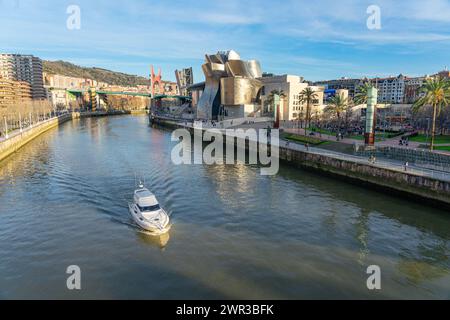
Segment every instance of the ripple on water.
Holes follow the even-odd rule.
[[[170,160],[171,145],[170,132],[148,127],[146,117],[124,117],[74,120],[44,134],[0,164],[0,282],[2,298],[74,298],[64,287],[66,278],[65,269],[70,264],[78,264],[85,274],[83,291],[78,298],[367,298],[375,297],[365,287],[367,264],[379,264],[383,271],[383,290],[376,298],[447,298],[450,291],[449,263],[450,219],[444,212],[281,165],[279,174],[273,177],[261,176],[257,167],[241,165],[189,166],[174,166]],[[136,228],[129,216],[127,205],[134,189],[134,173],[145,175],[147,185],[157,196],[164,208],[172,215],[173,227],[167,239],[149,238]]]

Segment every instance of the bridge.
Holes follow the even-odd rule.
[[[113,91],[95,90],[87,89],[89,90],[83,89],[66,89],[67,92],[73,95],[78,95],[91,92],[95,92],[96,94],[103,95],[120,95],[135,96],[150,97],[151,99],[151,94],[149,93],[132,92],[118,91]]]
[[[98,104],[100,98],[106,102],[106,96],[117,95],[122,96],[141,97],[145,97],[159,101],[163,99],[178,99],[183,103],[187,101],[191,101],[191,97],[188,96],[159,94],[152,97],[152,93],[135,92],[117,91],[97,90],[94,88],[90,88],[88,89],[65,89],[68,94],[74,96],[74,97],[79,96],[86,94],[89,94],[90,101],[92,110],[95,110]]]
[[[116,91],[93,90],[89,89],[88,90],[84,89],[66,89],[67,92],[73,95],[78,95],[91,92],[94,93],[94,92],[99,95],[117,95],[136,96],[147,97],[151,98],[153,94],[149,93],[134,92]],[[175,99],[191,101],[191,97],[189,96],[176,95],[172,95],[158,94],[153,97],[153,99]]]

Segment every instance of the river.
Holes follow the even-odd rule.
[[[73,120],[45,133],[0,164],[0,299],[33,298],[89,299],[93,298],[182,299],[247,299],[356,298],[379,299],[401,298],[410,299],[450,299],[450,216],[449,212],[378,192],[282,164],[278,176],[261,176],[258,167],[241,165],[173,165],[170,159],[171,150],[175,143],[171,142],[169,130],[149,127],[146,116],[119,116]],[[147,186],[156,194],[162,205],[171,215],[173,226],[169,234],[158,238],[147,235],[134,226],[128,213],[127,202],[133,190],[135,171],[145,176]],[[369,265],[378,265],[381,271],[381,290],[367,290],[366,281],[369,276],[366,272]],[[78,265],[81,270],[81,290],[67,290],[68,265]]]

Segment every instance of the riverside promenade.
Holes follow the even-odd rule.
[[[396,136],[396,137],[384,139],[376,142],[378,146],[394,147],[398,148],[409,149],[424,150],[420,147],[425,143],[414,141],[408,141],[408,146],[400,146],[399,144],[400,136]],[[337,140],[336,136],[324,133],[314,132],[314,137],[324,141],[337,142],[352,145],[364,145],[364,139],[354,139],[346,137]],[[285,132],[300,135],[309,136],[313,131],[302,128],[282,128]],[[442,154],[450,154],[450,151],[435,150],[434,152]],[[442,143],[437,146],[450,146],[450,144],[446,143]]]
[[[377,160],[371,163],[367,157],[347,154],[331,151],[315,147],[308,147],[302,144],[283,140],[279,140],[279,159],[293,165],[318,171],[355,183],[372,186],[389,193],[400,194],[404,196],[425,200],[434,205],[443,205],[450,208],[450,173],[411,165],[405,168],[402,162],[389,159]],[[206,123],[202,124],[202,130],[213,129],[220,130],[226,136],[226,129],[267,128],[269,122],[262,121],[258,122],[248,121],[239,122],[227,120],[226,122]],[[153,121],[160,125],[176,128],[186,128],[193,131],[193,123],[188,121],[179,121],[167,118],[158,118]]]
[[[0,136],[0,161],[6,158],[37,137],[43,133],[67,121],[74,119],[88,117],[108,116],[129,114],[133,112],[119,111],[99,111],[95,112],[65,112],[41,121],[32,124],[10,132],[5,136]]]

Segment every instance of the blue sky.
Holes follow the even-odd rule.
[[[386,76],[401,73],[412,76],[434,73],[450,65],[450,0],[342,0],[288,1],[242,0],[212,1],[136,0],[120,1],[92,0],[53,0],[0,0],[0,51],[33,54],[44,59],[57,60],[61,59],[85,66],[95,66],[128,73],[148,76],[150,64],[163,68],[163,79],[174,80],[174,69],[190,66],[194,67],[194,81],[204,80],[200,67],[203,62],[205,53],[214,53],[220,50],[234,49],[245,59],[259,59],[264,71],[279,74],[287,73],[300,75],[309,80],[321,80],[341,77]],[[66,28],[67,12],[68,5],[78,5],[81,10],[81,30],[70,30]],[[381,30],[371,30],[367,28],[367,7],[374,4],[381,8]]]

